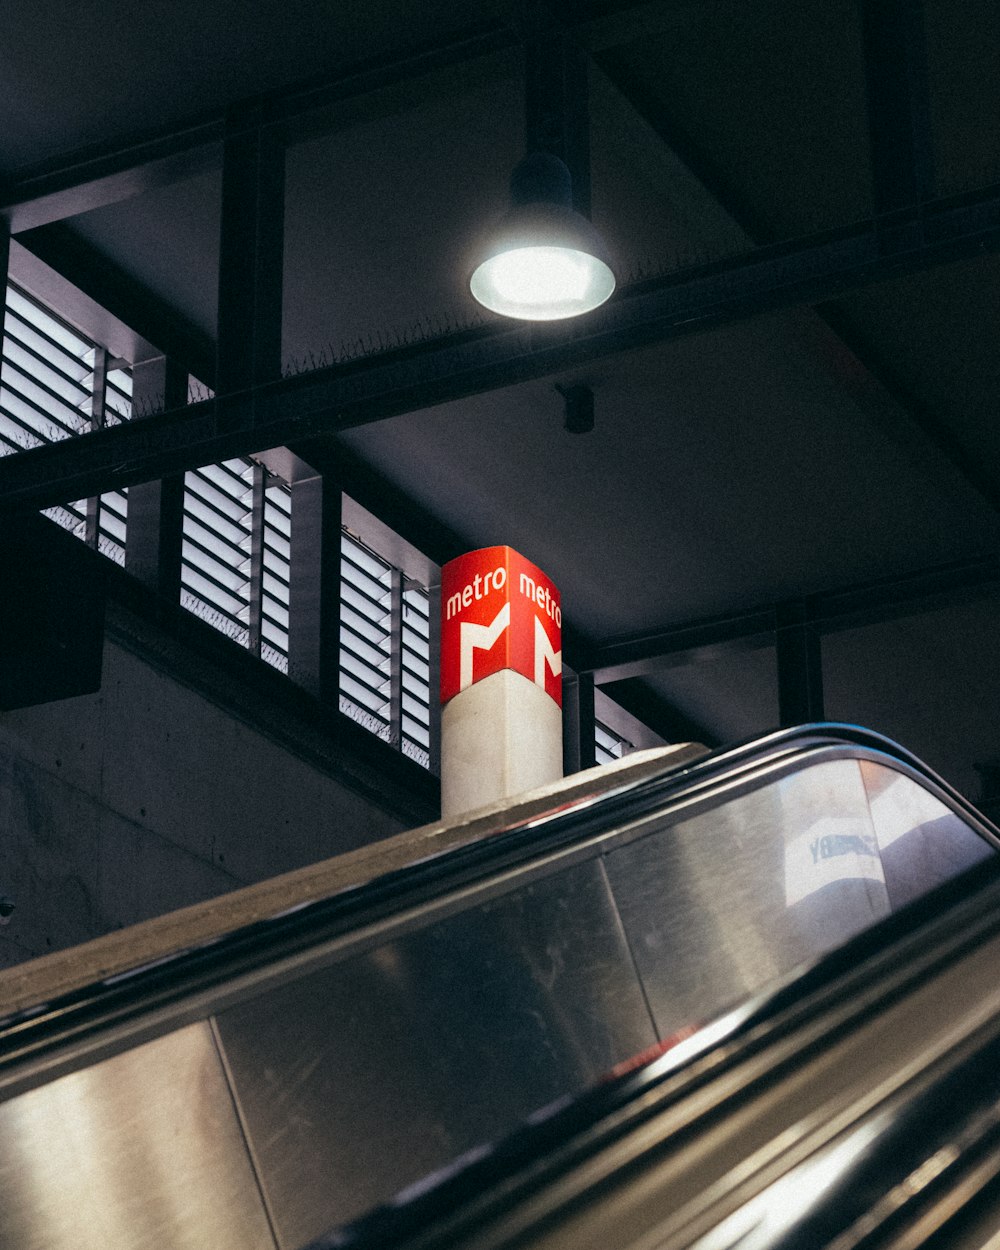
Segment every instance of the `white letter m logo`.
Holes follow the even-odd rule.
[[[462,622],[460,626],[460,675],[459,690],[463,691],[473,684],[473,654],[475,649],[490,650],[510,624],[510,602],[508,601],[501,609],[490,625],[481,625],[470,622]]]
[[[555,675],[561,674],[561,649],[557,652],[553,650],[546,631],[540,618],[536,615],[534,619],[535,628],[534,675],[535,684],[545,691],[546,685],[546,666]]]

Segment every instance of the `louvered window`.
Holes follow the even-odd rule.
[[[57,441],[110,424],[116,424],[131,417],[131,371],[120,362],[109,362],[107,350],[87,339],[16,286],[7,285],[2,368],[0,375],[0,454],[8,454]],[[72,501],[46,510],[47,515],[118,563],[123,565],[128,494],[114,491],[93,500]]]
[[[244,460],[232,460],[185,473],[181,602],[184,606],[242,645],[249,646],[250,569],[252,529],[253,466]]]
[[[595,721],[595,760],[598,765],[604,765],[621,758],[632,749],[633,744],[608,726],[599,721]]]
[[[288,670],[289,596],[290,572],[291,491],[277,478],[266,480],[263,495],[263,538],[261,562],[261,658],[286,674]]]
[[[181,605],[281,671],[288,672],[289,551],[291,496],[286,485],[249,459],[234,459],[186,473],[185,478]]]
[[[340,706],[340,710],[386,740],[390,740],[391,696],[390,690],[393,568],[351,536],[343,533],[341,543]]]
[[[430,765],[429,706],[429,602],[426,590],[346,531],[342,536],[340,666],[340,710],[425,767]]]
[[[7,453],[61,440],[92,428],[92,378],[95,347],[13,286],[8,286],[4,328],[2,385],[0,389],[0,433]]]
[[[415,582],[405,579],[402,593],[400,682],[401,686],[401,747],[404,753],[427,769],[430,765],[430,741],[429,718],[430,696],[429,651],[429,598],[427,590]]]

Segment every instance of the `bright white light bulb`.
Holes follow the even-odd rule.
[[[558,247],[529,247],[507,252],[494,258],[491,274],[494,288],[502,300],[533,306],[563,301],[580,302],[585,297],[588,281],[587,258],[580,252]]]
[[[606,300],[614,290],[615,280],[612,271],[603,261],[585,252],[570,248],[550,246],[521,247],[500,253],[483,262],[473,274],[470,285],[473,296],[488,309],[508,316],[533,320],[552,320],[575,316],[591,310]]]

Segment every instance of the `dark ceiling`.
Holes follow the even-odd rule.
[[[169,351],[206,385],[214,385],[226,111],[263,92],[259,114],[286,147],[280,382],[264,433],[242,426],[225,446],[248,454],[279,441],[358,474],[420,541],[473,546],[509,542],[545,568],[561,588],[576,662],[667,737],[694,731],[721,742],[769,729],[780,719],[773,612],[799,614],[821,640],[826,716],[866,722],[900,740],[975,797],[978,765],[1000,759],[993,707],[1000,698],[996,613],[1000,576],[1000,12],[994,0],[628,0],[554,5],[548,11],[584,52],[589,80],[592,215],[617,256],[621,287],[609,305],[576,325],[527,331],[478,312],[464,286],[467,247],[503,206],[508,173],[524,150],[523,26],[518,5],[392,0],[338,6],[299,0],[80,6],[48,0],[7,9],[1,48],[0,168],[13,238],[11,273],[28,285],[58,287],[79,322],[97,317],[89,297],[139,334],[119,338],[136,359]],[[142,444],[112,443],[86,467],[71,447],[20,472],[0,465],[0,503],[25,507],[113,480],[142,480],[204,454],[194,435],[169,455],[150,431]],[[567,434],[556,384],[588,384],[595,393],[595,431]]]

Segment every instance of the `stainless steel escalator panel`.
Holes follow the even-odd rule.
[[[209,1024],[200,1022],[42,1086],[0,1105],[0,1247],[4,1250],[258,1250],[274,1250],[274,1242]]]
[[[283,1250],[300,1246],[333,1225],[349,1220],[476,1147],[497,1139],[554,1099],[586,1088],[615,1064],[656,1040],[601,865],[591,859],[323,969],[219,1013],[216,1026]]]
[[[894,911],[996,852],[994,848],[935,796],[904,773],[872,760],[861,760],[860,767],[868,798],[875,833],[882,859],[891,904]]]
[[[889,900],[858,760],[840,758],[791,772],[685,820],[665,820],[657,831],[610,852],[604,862],[660,1036],[708,1019],[811,958],[836,946],[889,913]]]

